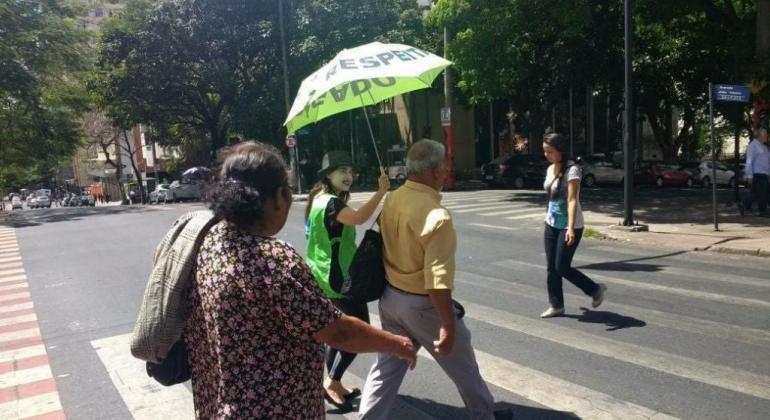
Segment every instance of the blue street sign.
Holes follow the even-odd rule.
[[[750,87],[743,85],[732,85],[718,84],[714,86],[715,100],[725,102],[741,102],[748,103],[750,100]]]

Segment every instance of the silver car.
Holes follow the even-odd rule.
[[[716,185],[727,185],[731,187],[734,185],[735,179],[734,171],[730,170],[722,162],[717,162],[716,169]],[[699,180],[702,184],[704,188],[708,188],[712,186],[713,171],[712,160],[704,160],[699,164],[700,174],[700,179]]]
[[[585,158],[582,163],[583,179],[584,186],[589,187],[593,187],[599,184],[620,184],[623,182],[625,173],[621,164],[602,155],[594,155]]]
[[[170,186],[169,184],[159,184],[155,189],[155,190],[150,193],[149,198],[149,203],[155,204],[168,201],[170,198],[168,194]]]
[[[50,208],[51,206],[51,200],[49,196],[45,194],[38,194],[36,197],[36,208]]]
[[[169,186],[169,188],[166,194],[166,201],[170,202],[174,202],[182,200],[199,200],[201,197],[201,187],[199,182],[194,180],[188,180],[184,179],[181,181],[173,181]]]

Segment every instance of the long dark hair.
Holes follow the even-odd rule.
[[[568,143],[566,137],[559,133],[549,133],[544,136],[543,143],[557,150],[561,155],[561,160],[559,163],[559,170],[551,184],[548,185],[547,190],[551,199],[557,199],[561,194],[563,187],[562,179],[568,168]],[[553,188],[554,183],[557,183],[557,188]]]
[[[350,197],[350,191],[342,191],[336,194],[334,193],[334,189],[327,175],[338,168],[331,168],[322,173],[320,181],[316,183],[309,193],[305,213],[305,221],[308,220],[314,199],[319,193],[324,192],[334,194],[344,202],[347,203]]]

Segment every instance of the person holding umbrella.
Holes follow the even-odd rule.
[[[353,182],[353,164],[348,154],[342,151],[331,151],[324,156],[319,174],[320,182],[310,191],[305,215],[307,244],[307,261],[312,274],[327,297],[345,314],[369,322],[368,308],[366,302],[352,301],[341,294],[342,285],[349,276],[349,268],[356,249],[355,238],[355,226],[367,223],[391,186],[383,170],[379,178],[379,189],[358,211],[347,206],[350,195],[350,188]],[[323,383],[325,399],[339,409],[351,411],[352,407],[349,400],[359,395],[361,390],[345,388],[341,382],[342,376],[355,358],[355,353],[346,352],[327,346],[326,361],[328,376]]]

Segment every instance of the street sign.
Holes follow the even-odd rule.
[[[447,127],[451,126],[451,108],[449,107],[442,107],[441,110],[441,123],[442,127]]]
[[[291,136],[287,136],[286,141],[286,145],[288,148],[292,148],[296,146],[296,137],[293,135],[289,135]]]
[[[718,84],[714,86],[714,98],[716,101],[727,102],[741,102],[745,103],[749,102],[751,93],[749,87],[744,85],[730,85]]]

